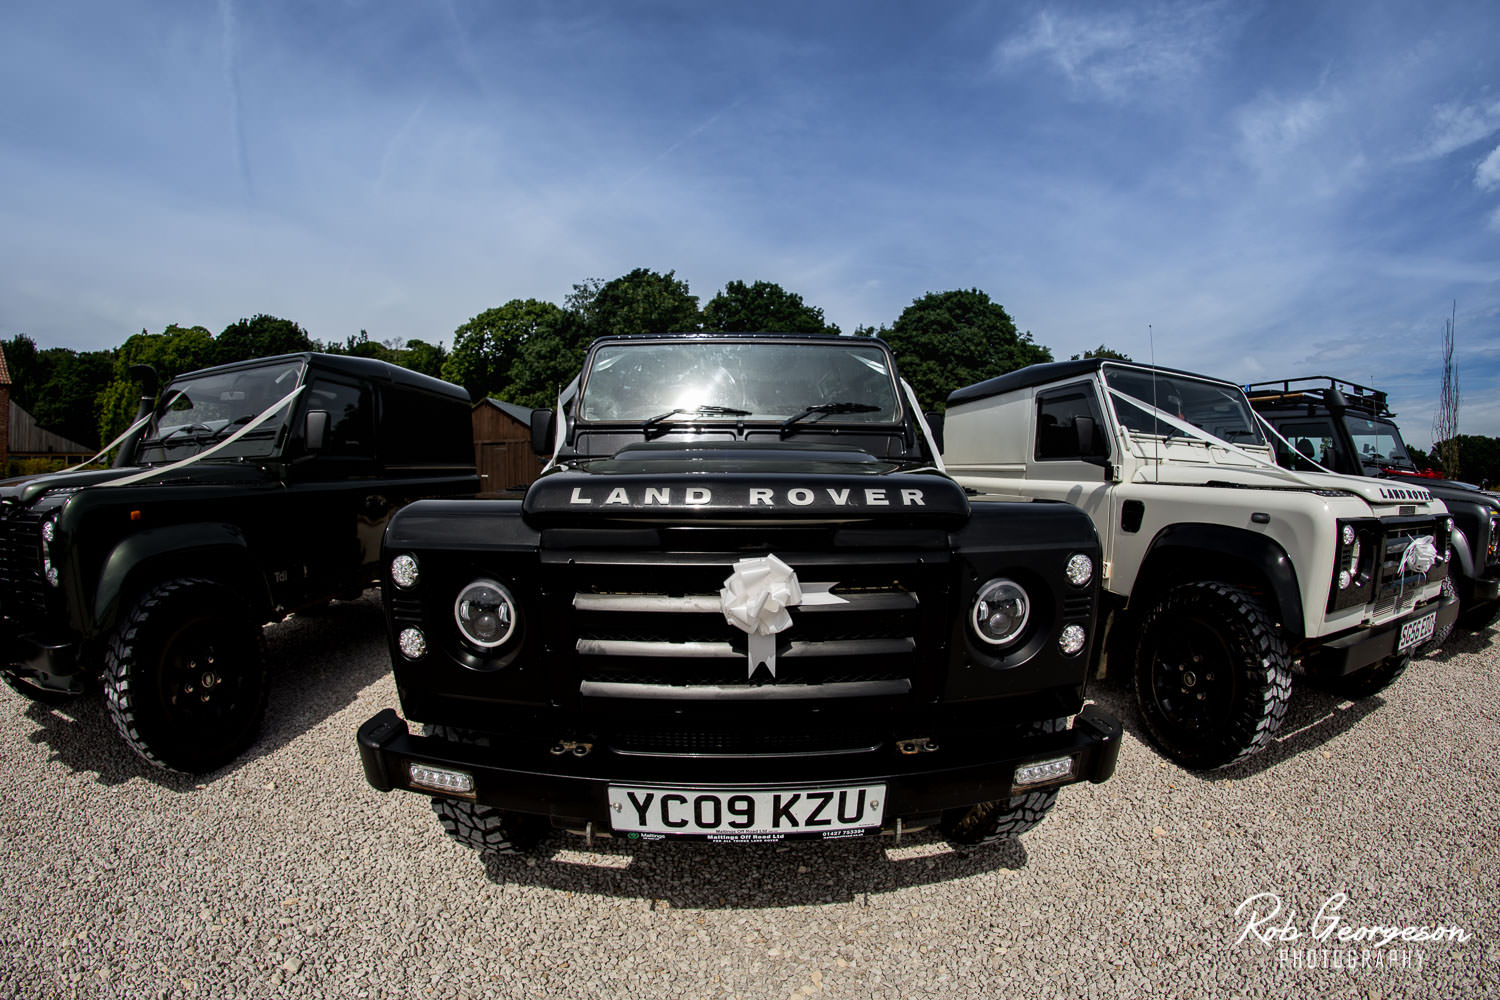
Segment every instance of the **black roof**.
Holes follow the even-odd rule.
[[[988,398],[1020,389],[1053,383],[1083,374],[1096,372],[1105,365],[1209,381],[1240,388],[1237,384],[1196,373],[1110,358],[1094,358],[1034,364],[979,383],[955,390],[947,398],[947,406]]]
[[[177,375],[170,381],[177,381],[214,372],[238,370],[299,361],[317,369],[350,375],[374,381],[387,383],[447,396],[469,402],[469,393],[457,385],[380,360],[356,356],[327,354],[315,352],[300,352],[259,358],[206,368]]]
[[[721,340],[799,340],[816,343],[829,342],[845,342],[874,343],[889,348],[883,339],[872,336],[858,336],[850,334],[804,333],[778,331],[666,331],[658,333],[638,334],[614,334],[602,336],[593,341],[592,346],[604,343],[656,341],[678,339]]]

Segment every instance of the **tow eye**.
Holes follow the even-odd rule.
[[[904,755],[912,755],[939,750],[939,746],[928,737],[918,737],[916,738],[897,740],[897,749]]]
[[[562,740],[551,748],[552,755],[560,756],[570,753],[577,757],[587,756],[593,749],[593,743]]]

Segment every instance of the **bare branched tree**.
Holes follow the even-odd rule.
[[[1460,473],[1458,431],[1458,420],[1460,397],[1457,375],[1453,363],[1454,339],[1454,321],[1456,317],[1456,300],[1450,318],[1445,323],[1442,352],[1443,358],[1443,371],[1439,403],[1433,419],[1432,435],[1435,454],[1439,457],[1445,476],[1455,479]]]

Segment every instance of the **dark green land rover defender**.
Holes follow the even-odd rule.
[[[54,474],[0,483],[0,669],[14,690],[43,701],[76,696],[101,679],[110,716],[129,745],[151,763],[186,772],[210,771],[232,759],[255,737],[266,702],[267,675],[259,651],[259,627],[297,610],[358,594],[378,578],[381,536],[392,513],[413,499],[477,492],[469,403],[463,389],[371,359],[300,353],[223,366],[180,376],[143,405],[111,468]]]
[[[1108,779],[1120,748],[1118,723],[1083,700],[1098,590],[1099,542],[1088,517],[1066,503],[973,504],[942,468],[934,443],[885,343],[869,338],[759,334],[683,334],[600,339],[557,410],[533,413],[534,445],[553,459],[522,499],[431,500],[412,504],[393,518],[385,538],[385,604],[394,670],[405,719],[387,708],[362,726],[357,739],[371,785],[432,795],[440,822],[458,841],[491,853],[523,850],[550,828],[631,839],[692,838],[732,843],[841,838],[934,826],[963,844],[1010,838],[1040,821],[1064,784]]]

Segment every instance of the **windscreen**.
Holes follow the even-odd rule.
[[[1109,386],[1175,418],[1199,428],[1227,442],[1241,444],[1264,445],[1265,441],[1243,392],[1237,388],[1177,375],[1149,372],[1105,366],[1104,375]],[[1154,415],[1128,403],[1111,398],[1110,402],[1121,424],[1132,432],[1173,437],[1185,436],[1183,431],[1156,419]]]
[[[1351,414],[1345,414],[1344,421],[1362,464],[1368,467],[1397,468],[1415,471],[1416,467],[1405,447],[1398,428],[1388,421],[1366,418]]]
[[[896,383],[883,349],[846,338],[829,338],[826,343],[805,343],[696,341],[606,344],[597,350],[579,401],[579,418],[585,421],[646,421],[690,416],[694,420],[783,420],[821,406],[817,419],[889,424],[900,417]]]
[[[220,373],[173,381],[162,394],[162,401],[145,430],[138,453],[143,462],[178,460],[214,446],[250,423],[267,408],[296,388],[302,375],[303,363],[292,363]],[[286,423],[288,406],[227,448],[215,453],[215,457],[265,457],[274,453],[280,428]]]

